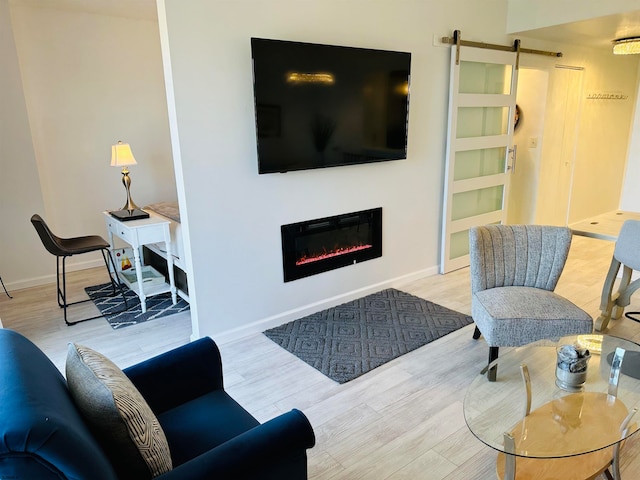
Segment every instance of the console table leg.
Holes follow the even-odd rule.
[[[172,245],[169,228],[165,229],[165,243],[167,262],[167,266],[169,279],[170,289],[172,300],[174,306],[177,302],[177,290],[175,285],[174,270],[174,265]]]
[[[136,272],[137,282],[139,291],[139,295],[141,307],[141,312],[146,314],[146,299],[145,294],[143,288],[142,265],[140,256],[140,252],[138,247],[134,245],[133,248],[134,260]]]

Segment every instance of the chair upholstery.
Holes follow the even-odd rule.
[[[631,282],[633,270],[640,271],[640,221],[634,220],[625,220],[616,241],[615,247],[609,270],[604,282],[600,306],[601,314],[596,321],[596,330],[602,331],[606,329],[611,318],[618,319],[622,316],[625,307],[629,305],[631,296],[640,286],[640,278]],[[621,266],[623,267],[623,273],[616,294],[613,293],[614,284]]]
[[[58,305],[64,310],[64,320],[67,326],[94,319],[102,318],[102,314],[70,322],[67,316],[67,308],[72,305],[92,300],[88,299],[70,303],[67,300],[66,283],[66,258],[75,255],[100,251],[102,255],[113,289],[112,297],[116,295],[119,288],[124,302],[124,310],[128,307],[122,284],[111,275],[111,271],[116,271],[110,248],[110,244],[100,236],[94,235],[66,238],[59,237],[54,234],[39,214],[33,214],[30,220],[37,232],[46,250],[56,257],[56,276]],[[62,277],[62,286],[59,284]]]
[[[303,413],[296,409],[261,424],[226,393],[223,387],[222,366],[219,350],[211,338],[203,338],[124,370],[155,413],[167,437],[174,469],[154,478],[161,479],[307,479],[306,450],[314,445],[315,439],[312,427]],[[119,477],[74,404],[64,377],[38,347],[17,332],[7,329],[0,330],[0,478],[99,480],[115,480]]]
[[[0,478],[33,479],[80,479],[111,480],[117,478],[98,444],[94,439],[72,401],[63,376],[42,351],[26,338],[10,329],[0,329],[0,429]]]
[[[31,222],[36,230],[47,251],[53,255],[62,257],[91,252],[110,247],[109,243],[101,237],[96,235],[86,236],[71,238],[62,238],[55,235],[40,216],[35,213],[31,218]]]
[[[476,325],[475,339],[482,335],[490,347],[489,364],[498,357],[498,347],[512,347],[524,345],[540,339],[558,339],[562,336],[591,333],[593,328],[593,320],[590,315],[565,298],[554,292],[567,259],[571,241],[571,230],[565,227],[529,225],[489,225],[470,228],[470,264],[472,303],[472,317]],[[495,379],[495,368],[489,371],[489,380]]]

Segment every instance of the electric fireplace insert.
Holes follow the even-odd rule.
[[[290,224],[281,226],[284,278],[285,282],[291,281],[382,256],[382,207],[373,209]]]

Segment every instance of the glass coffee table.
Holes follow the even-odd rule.
[[[605,335],[581,335],[561,338],[559,342],[541,341],[507,351],[492,364],[498,368],[496,382],[490,382],[484,374],[479,375],[469,387],[464,400],[464,416],[470,431],[485,444],[498,451],[497,476],[501,479],[592,478],[612,467],[613,478],[620,479],[618,456],[621,442],[639,429],[640,415],[634,419],[635,409],[640,408],[640,364],[640,345],[621,338]],[[569,391],[559,388],[556,383],[557,346],[579,342],[588,348],[591,354],[584,384]],[[614,354],[623,355],[621,364]],[[619,367],[612,370],[612,363]]]

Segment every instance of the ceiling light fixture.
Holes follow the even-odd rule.
[[[613,42],[613,53],[617,55],[640,54],[640,37],[631,37],[629,38],[618,39]]]

